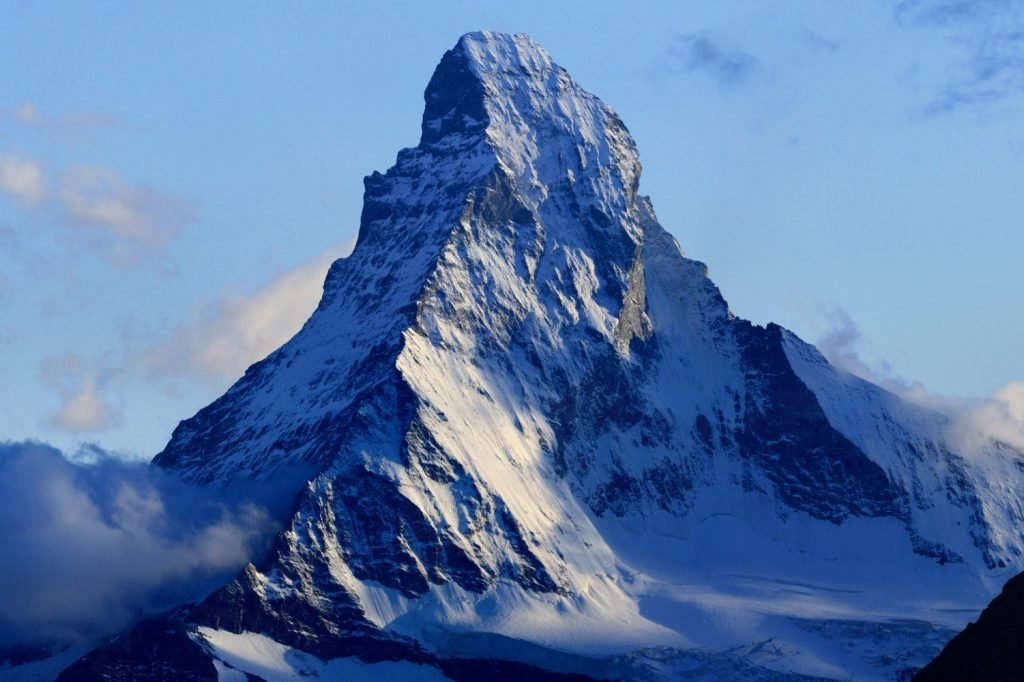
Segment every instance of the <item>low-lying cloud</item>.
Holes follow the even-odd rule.
[[[949,425],[946,435],[952,445],[965,454],[975,453],[992,447],[993,442],[1005,444],[1024,454],[1024,381],[1011,381],[985,398],[953,398],[930,392],[922,383],[908,381],[896,375],[885,361],[871,362],[864,359],[863,349],[865,344],[862,334],[848,314],[842,311],[830,313],[831,327],[816,344],[819,349],[833,365],[878,385],[908,401],[949,416]]]
[[[96,448],[86,449],[72,461],[53,448],[39,443],[0,443],[0,621],[0,649],[21,646],[57,647],[88,642],[122,629],[142,617],[203,596],[264,550],[274,528],[265,510],[246,503],[227,504],[210,493],[194,489],[148,463],[121,460]]]

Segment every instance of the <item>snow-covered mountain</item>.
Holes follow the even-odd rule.
[[[892,679],[924,664],[1009,575],[1024,567],[1024,469],[1018,452],[995,442],[982,451],[957,452],[946,419],[833,367],[812,347],[779,326],[758,327],[734,316],[702,263],[687,258],[638,190],[641,167],[633,139],[615,112],[575,82],[526,35],[472,33],[444,55],[427,88],[420,145],[400,152],[392,169],[368,177],[357,246],[331,267],[318,310],[292,340],[250,369],[225,395],[180,425],[155,463],[201,485],[231,487],[257,485],[295,494],[272,554],[199,604],[156,626],[147,664],[159,659],[160,646],[183,647],[196,656],[195,679],[255,674],[268,678],[390,666],[413,679],[476,679],[486,674],[575,674],[604,679],[827,677]],[[138,632],[83,660],[65,674],[69,679],[130,668]]]

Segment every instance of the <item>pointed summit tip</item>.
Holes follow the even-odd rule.
[[[550,56],[538,43],[525,33],[511,34],[486,31],[465,33],[459,40],[455,47],[465,55],[481,74],[503,71],[518,71],[524,74],[533,74],[540,75],[549,72],[554,66]]]
[[[470,134],[486,129],[488,121],[486,100],[500,95],[509,86],[495,87],[494,80],[503,75],[520,80],[535,80],[542,83],[555,67],[549,55],[539,44],[527,35],[478,31],[464,34],[452,49],[446,52],[436,69],[425,91],[425,107],[422,128],[422,142],[427,144],[438,141],[454,131]]]
[[[530,183],[529,177],[540,174],[544,183],[556,183],[570,176],[575,178],[595,172],[598,167],[613,167],[621,185],[634,192],[641,168],[634,141],[618,115],[598,98],[577,84],[563,67],[556,65],[545,49],[528,35],[481,31],[464,34],[442,58],[426,89],[421,145],[431,147],[445,140],[444,148],[462,148],[484,139],[508,170]]]

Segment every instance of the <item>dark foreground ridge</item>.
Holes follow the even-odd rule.
[[[976,622],[971,623],[946,646],[939,655],[913,678],[915,682],[932,682],[981,680],[1024,680],[1024,574],[1019,574],[1006,583],[1001,593],[984,610]]]

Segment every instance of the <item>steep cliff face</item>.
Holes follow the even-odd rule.
[[[940,646],[947,607],[984,600],[999,569],[1021,565],[1022,475],[1014,453],[998,445],[966,459],[947,443],[944,419],[831,367],[817,351],[778,326],[759,327],[734,317],[701,263],[688,259],[638,191],[640,165],[633,139],[615,112],[577,84],[529,37],[474,32],[445,54],[428,86],[420,145],[400,152],[394,168],[368,177],[357,246],[330,269],[319,308],[293,340],[253,367],[222,397],[179,426],[155,463],[203,485],[231,486],[257,480],[295,491],[294,503],[272,554],[184,616],[215,658],[226,633],[254,633],[325,659],[347,656],[430,665],[449,658],[499,657],[600,676],[653,677],[689,672],[887,676],[922,663]],[[961,586],[954,595],[934,590],[951,579]]]

